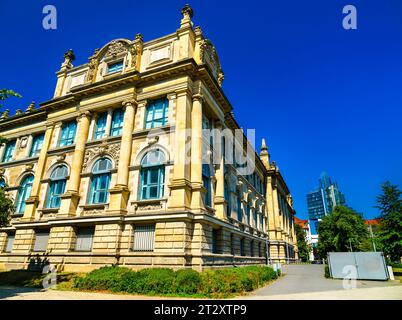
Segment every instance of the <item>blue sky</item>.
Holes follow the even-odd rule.
[[[372,218],[378,213],[373,207],[382,182],[388,180],[402,186],[402,128],[402,0],[340,1],[336,0],[248,1],[247,6],[233,1],[196,1],[189,2],[195,11],[194,22],[202,27],[205,35],[215,44],[225,73],[224,90],[234,108],[234,113],[241,126],[256,129],[256,139],[266,138],[272,158],[279,166],[294,197],[295,206],[299,217],[307,218],[305,194],[316,187],[320,173],[325,170],[338,183],[350,206]],[[16,1],[2,0],[0,4],[0,29],[2,33],[2,49],[0,53],[0,87],[11,88],[23,95],[23,99],[10,99],[5,106],[10,109],[25,108],[31,101],[42,102],[52,97],[56,82],[55,72],[59,69],[65,51],[72,47],[77,57],[75,64],[85,63],[95,48],[99,48],[114,38],[134,38],[136,33],[142,33],[145,41],[173,32],[179,27],[180,9],[186,1],[131,1],[116,0],[112,2],[90,1]],[[58,29],[47,31],[42,28],[42,8],[49,3],[55,5],[58,11]],[[343,30],[342,25],[342,7],[351,3],[357,7],[357,30]]]

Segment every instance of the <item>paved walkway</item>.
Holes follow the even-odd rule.
[[[236,299],[251,299],[298,300],[351,300],[349,299],[360,300],[370,299],[379,300],[385,299],[396,300],[402,300],[402,284],[395,281],[357,281],[357,289],[345,290],[342,284],[343,280],[326,279],[324,276],[324,269],[322,265],[288,265],[284,267],[284,274],[281,278],[265,287],[260,289],[245,297],[239,297]],[[45,291],[36,289],[9,287],[2,286],[0,289],[0,299],[23,300],[134,300],[175,299],[168,297],[155,297],[135,295],[64,291],[51,290]]]
[[[318,299],[337,299],[356,299],[360,300],[369,299],[391,299],[402,300],[402,286],[399,282],[393,281],[366,281],[360,280],[356,281],[356,288],[347,290],[343,286],[343,280],[324,278],[324,265],[304,265],[285,265],[283,271],[284,275],[281,278],[269,285],[256,291],[245,299],[276,299],[280,300],[289,299],[313,300]]]

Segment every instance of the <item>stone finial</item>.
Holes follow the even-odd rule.
[[[196,26],[198,27],[195,27],[194,31],[196,36],[201,36],[203,34],[202,30],[200,26]]]
[[[30,112],[34,110],[35,108],[35,101],[32,101],[27,108],[25,112]]]
[[[268,150],[265,139],[264,137],[262,140],[261,151],[261,153],[265,152],[269,151]]]
[[[143,41],[143,35],[141,33],[137,33],[135,36],[135,40],[139,41]]]
[[[0,118],[1,120],[9,118],[9,109],[6,109],[2,114]]]
[[[222,84],[224,80],[224,74],[221,70],[218,75],[217,81],[218,81],[219,86],[222,86]]]
[[[181,9],[181,13],[183,17],[181,20],[181,28],[190,27],[192,27],[193,24],[191,20],[194,14],[193,9],[187,4]]]
[[[16,112],[17,117],[18,115],[22,115],[23,113],[21,109],[17,109]]]
[[[72,62],[73,61],[75,60],[75,56],[73,51],[74,50],[70,49],[68,51],[64,53],[64,61],[62,65],[62,68],[71,68],[73,67]]]

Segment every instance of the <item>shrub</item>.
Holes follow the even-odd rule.
[[[251,291],[261,286],[272,279],[276,279],[278,275],[272,268],[260,266],[251,266],[235,268],[226,268],[211,270],[207,270],[201,273],[191,269],[182,269],[175,272],[171,269],[163,268],[143,269],[136,272],[124,267],[102,267],[74,280],[74,287],[79,289],[88,290],[109,290],[115,292],[125,292],[135,294],[160,294],[164,295],[169,294],[187,294],[191,295],[198,294],[211,297],[224,297]]]
[[[201,278],[200,274],[196,271],[191,269],[181,269],[177,271],[176,272],[176,276],[174,284],[174,291],[178,293],[190,294],[194,294],[197,293],[198,289],[200,286],[201,282]]]
[[[132,272],[130,269],[124,267],[110,266],[106,266],[99,269],[92,271],[83,277],[80,277],[74,280],[74,287],[79,289],[90,290],[109,290],[115,292],[122,291],[122,280],[125,274]]]

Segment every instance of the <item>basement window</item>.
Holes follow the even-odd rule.
[[[94,230],[93,226],[88,228],[78,228],[76,231],[76,240],[75,251],[88,252],[92,251],[92,246],[93,240]]]
[[[9,253],[13,250],[12,249],[14,242],[15,238],[15,234],[14,233],[10,234],[12,233],[8,234],[7,239],[7,240],[4,252]]]
[[[133,251],[137,251],[141,252],[148,251],[154,251],[155,226],[156,225],[143,225],[141,226],[135,226],[134,229],[134,240]]]

